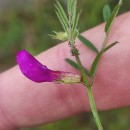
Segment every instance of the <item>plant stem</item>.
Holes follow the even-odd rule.
[[[92,90],[92,87],[88,87],[87,91],[88,89],[88,95],[91,109],[96,123],[98,128],[98,130],[103,130],[103,128],[98,114],[95,103]]]
[[[102,45],[101,51],[104,49],[106,44],[107,44],[107,41],[110,31],[109,29],[108,32],[107,32]]]
[[[92,86],[90,86],[90,84],[87,78],[87,76],[85,72],[81,62],[78,54],[74,53],[74,55],[77,62],[80,68],[80,71],[83,78],[83,82],[84,84],[87,88],[89,100],[90,105],[95,121],[98,128],[98,130],[103,130],[103,128],[98,114],[95,103],[92,91]],[[73,49],[75,53],[75,51],[76,49],[73,45]]]
[[[103,128],[98,114],[95,103],[92,91],[92,87],[90,86],[85,72],[83,67],[79,58],[80,57],[75,55],[75,58],[77,62],[80,67],[80,71],[83,78],[84,85],[87,87],[88,94],[90,106],[95,120],[96,124],[98,128],[98,130],[103,130]]]
[[[89,82],[87,78],[87,76],[81,63],[80,59],[78,55],[76,56],[75,54],[75,58],[80,68],[80,71],[83,78],[83,81],[86,87],[88,87],[89,86]]]
[[[90,84],[86,74],[83,66],[79,57],[79,53],[74,44],[75,42],[75,40],[72,28],[72,9],[69,13],[68,11],[69,17],[69,30],[68,28],[69,32],[69,43],[71,48],[71,52],[72,54],[75,58],[77,63],[78,63],[80,70],[83,80],[84,85],[87,87],[89,100],[90,106],[92,110],[93,115],[97,126],[98,128],[98,130],[103,130],[103,128],[100,121],[96,107],[95,102],[93,97],[92,88]]]
[[[80,71],[83,78],[84,85],[87,87],[88,94],[90,106],[95,120],[96,124],[98,128],[98,130],[103,130],[103,128],[98,114],[95,103],[92,91],[92,87],[90,86],[85,72],[80,60],[79,56],[75,55],[75,58],[77,62],[80,67]]]

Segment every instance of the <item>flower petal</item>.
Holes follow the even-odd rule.
[[[29,79],[35,82],[50,82],[58,80],[64,72],[56,71],[49,70],[45,65],[43,65],[28,52],[25,50],[20,51],[17,55],[17,62],[19,66],[20,69],[25,76]]]

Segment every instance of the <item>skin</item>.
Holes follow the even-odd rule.
[[[24,127],[28,127],[46,123],[61,119],[82,112],[90,111],[90,108],[86,89],[83,85],[79,84],[68,85],[51,83],[35,83],[29,80],[22,74],[17,66],[16,66],[0,74],[0,130],[14,130],[18,128]],[[115,41],[121,42],[118,44],[103,55],[101,59],[93,88],[93,92],[98,110],[105,110],[128,106],[130,105],[130,48],[130,11],[118,17],[114,23],[111,33],[108,40],[108,43],[111,43]],[[77,74],[80,73],[66,63],[64,60],[67,57],[73,59],[75,58],[70,55],[70,49],[67,44],[67,41],[54,47],[38,55],[36,58],[50,69],[64,71],[72,72]],[[105,35],[104,30],[104,23],[98,26],[83,33],[83,35],[93,42],[97,47],[99,49],[100,49]],[[95,55],[95,54],[77,40],[76,43],[78,49],[80,53],[80,57],[84,66],[89,70]]]

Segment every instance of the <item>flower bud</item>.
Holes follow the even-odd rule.
[[[54,30],[55,35],[50,35],[53,39],[57,39],[63,41],[69,40],[68,39],[68,34],[65,32],[55,32]]]

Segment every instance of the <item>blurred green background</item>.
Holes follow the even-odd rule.
[[[38,53],[47,49],[59,43],[59,41],[54,40],[49,37],[48,34],[52,34],[52,30],[58,31],[62,30],[58,20],[54,12],[54,8],[53,6],[54,0],[11,0],[13,1],[7,0],[1,0],[0,3],[0,72],[1,72],[11,67],[16,64],[15,58],[18,51],[25,48],[29,51],[34,54],[38,54]],[[78,4],[78,9],[83,9],[81,16],[80,23],[79,21],[80,32],[84,31],[97,25],[103,22],[102,11],[104,4],[109,3],[112,8],[117,4],[118,0],[80,0]],[[78,115],[74,117],[63,120],[57,122],[34,128],[25,128],[22,130],[96,130],[96,127],[92,117],[91,113],[84,113]],[[101,119],[104,126],[104,130],[129,130],[130,112],[129,108],[122,108],[122,109],[100,112]],[[127,12],[130,8],[130,0],[125,0],[120,12],[120,13]],[[66,9],[66,0],[60,0],[64,5]]]

